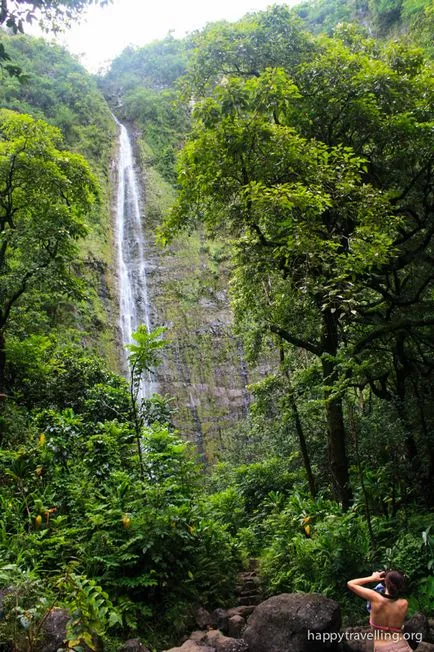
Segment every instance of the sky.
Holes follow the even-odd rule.
[[[90,71],[95,73],[102,69],[128,45],[142,46],[155,40],[164,38],[170,31],[177,38],[204,26],[206,23],[224,19],[231,21],[237,20],[250,11],[264,10],[271,4],[296,4],[298,0],[140,0],[113,0],[112,4],[105,7],[91,6],[80,22],[76,24],[56,40],[74,54],[78,55],[82,64]]]

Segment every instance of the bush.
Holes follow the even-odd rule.
[[[262,555],[261,564],[261,574],[264,587],[268,594],[297,591],[318,592],[340,600],[347,592],[346,583],[349,578],[361,576],[370,569],[370,545],[366,522],[355,512],[342,513],[339,506],[328,501],[302,501],[290,499],[285,509],[268,520],[268,527],[272,533],[269,543]]]

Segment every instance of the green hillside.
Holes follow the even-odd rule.
[[[60,129],[67,148],[85,156],[98,180],[99,188],[99,200],[89,216],[90,233],[80,246],[79,276],[87,282],[86,297],[72,304],[62,298],[61,303],[53,296],[53,303],[45,308],[51,313],[51,323],[59,324],[58,335],[62,340],[68,328],[79,330],[77,337],[85,340],[87,344],[108,358],[113,368],[117,368],[118,353],[112,324],[115,319],[116,299],[114,295],[111,264],[113,260],[110,211],[111,192],[110,165],[114,152],[115,126],[106,103],[95,82],[79,63],[64,50],[43,40],[20,36],[2,36],[2,42],[12,60],[26,73],[23,80],[4,73],[0,90],[0,106],[44,120]],[[42,330],[35,328],[34,333],[45,333],[42,325]],[[16,328],[22,328],[22,315]],[[68,331],[66,339],[73,335]]]

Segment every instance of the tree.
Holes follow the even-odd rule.
[[[39,18],[39,25],[47,30],[59,31],[63,25],[69,25],[71,21],[78,18],[89,5],[93,4],[108,5],[112,0],[34,0],[30,3],[26,0],[1,0],[0,7],[0,29],[5,25],[13,34],[24,33],[24,26]],[[23,72],[21,67],[14,63],[1,42],[0,44],[0,69],[4,69],[11,77],[17,77],[22,83],[28,80]]]
[[[259,70],[251,64],[252,25],[244,31],[245,48],[237,31],[237,78],[225,74],[234,61],[233,41],[228,39],[217,64],[207,66],[201,80],[198,66],[191,78],[199,93],[213,93],[195,106],[193,134],[181,157],[179,168],[180,197],[166,225],[166,233],[201,221],[214,233],[222,229],[232,239],[234,268],[232,292],[237,321],[244,332],[255,331],[260,341],[271,334],[317,359],[322,370],[332,480],[337,497],[348,507],[351,496],[342,401],[354,362],[363,358],[366,367],[374,369],[371,345],[387,338],[391,347],[401,338],[425,337],[434,320],[427,312],[431,274],[428,270],[429,249],[432,242],[432,134],[429,127],[432,116],[427,101],[434,86],[419,52],[409,50],[397,57],[392,48],[382,51],[350,30],[343,28],[340,41],[323,39],[289,60],[280,41],[286,69]],[[403,282],[408,290],[410,274],[415,284],[411,302],[413,315],[403,316],[402,292],[395,287]],[[202,61],[207,58],[207,44],[196,56]],[[366,372],[361,384],[375,381]],[[258,21],[263,32],[266,22],[263,16]],[[208,43],[208,52],[214,52],[214,43]],[[272,38],[279,40],[277,27]]]
[[[132,335],[134,342],[126,345],[127,350],[129,351],[128,359],[130,370],[130,397],[132,421],[134,425],[137,448],[142,480],[144,477],[144,466],[142,452],[142,445],[141,440],[143,428],[145,424],[145,413],[142,396],[140,396],[143,392],[143,385],[149,378],[154,368],[160,364],[159,352],[165,345],[165,341],[161,339],[161,335],[166,331],[165,327],[158,327],[153,332],[148,332],[147,327],[142,324]]]
[[[5,342],[6,330],[13,310],[24,301],[26,294],[39,289],[50,289],[71,294],[77,284],[71,265],[77,253],[76,241],[86,235],[87,229],[84,219],[97,195],[96,183],[84,158],[61,149],[62,141],[60,131],[39,120],[3,109],[0,113],[0,388],[4,390]]]
[[[98,4],[102,6],[108,5],[111,0],[32,0],[32,2],[27,2],[27,0],[2,0],[0,8],[0,26],[5,25],[15,33],[19,32],[24,33],[24,29],[25,23],[31,23],[42,15],[48,22],[49,27],[55,30],[59,30],[62,23],[67,24],[72,20],[77,19],[90,4]]]

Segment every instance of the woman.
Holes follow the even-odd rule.
[[[375,572],[369,577],[355,579],[348,581],[347,585],[350,590],[371,603],[370,622],[373,631],[374,647],[374,652],[409,652],[411,648],[403,637],[402,627],[408,608],[408,601],[400,597],[405,585],[405,578],[400,572],[393,570],[385,572]],[[370,588],[365,588],[365,584],[376,583],[380,581],[385,584],[385,593],[380,593]]]

